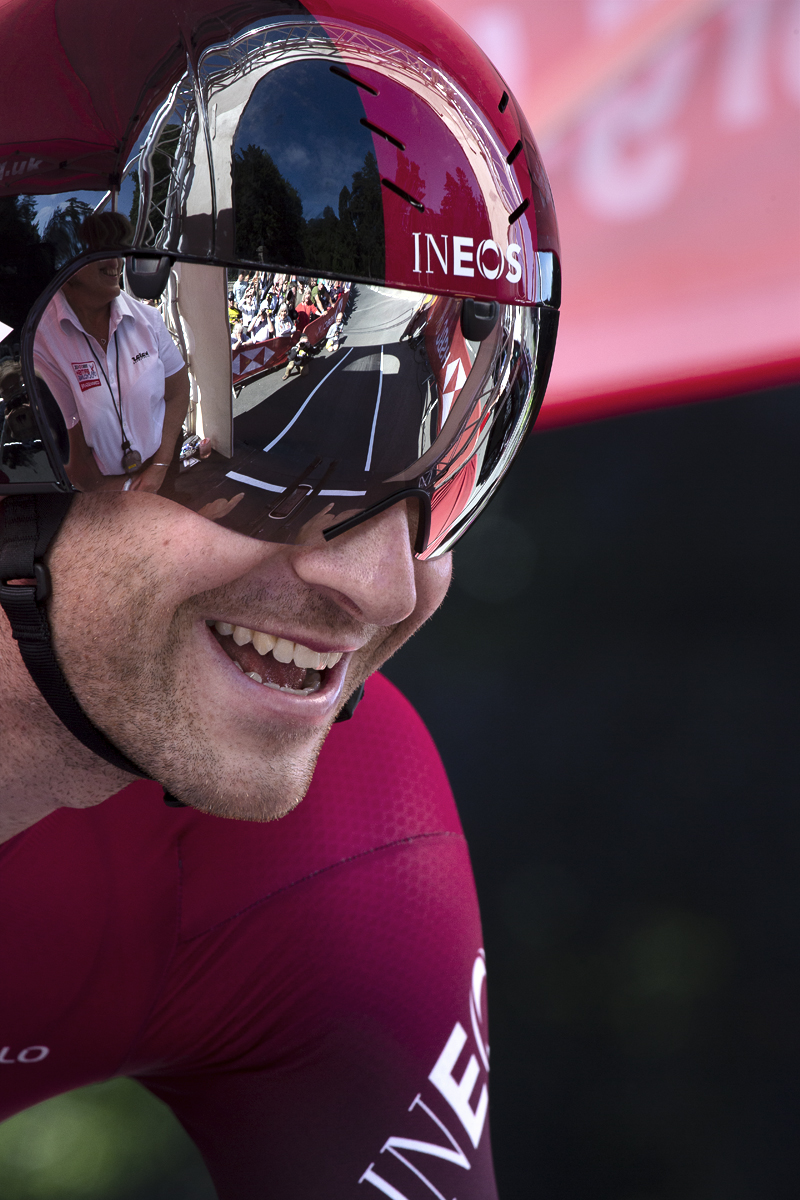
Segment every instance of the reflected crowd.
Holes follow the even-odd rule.
[[[228,299],[232,349],[234,354],[243,347],[256,345],[270,339],[302,334],[307,326],[336,306],[346,289],[343,281],[259,271],[248,273],[241,271],[233,282],[229,279]]]

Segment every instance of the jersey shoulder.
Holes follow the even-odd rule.
[[[335,797],[338,803],[355,808],[365,806],[371,811],[377,807],[374,830],[382,837],[407,836],[406,831],[430,824],[437,826],[455,817],[453,799],[442,762],[431,737],[414,707],[386,677],[376,673],[367,681],[364,697],[351,720],[334,726],[323,748],[307,800],[317,796]]]
[[[368,681],[364,697],[352,720],[334,726],[322,749],[310,789],[300,804],[286,816],[268,824],[226,820],[193,813],[181,816],[186,826],[181,839],[184,936],[192,936],[284,889],[312,880],[315,876],[387,847],[443,834],[463,836],[445,771],[429,733],[411,705],[388,680],[377,674]]]

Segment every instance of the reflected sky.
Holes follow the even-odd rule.
[[[235,152],[240,152],[252,143],[268,153],[285,179],[297,189],[303,201],[303,214],[306,220],[320,216],[328,204],[337,213],[342,186],[351,186],[353,173],[363,166],[365,155],[373,150],[372,134],[360,124],[364,114],[357,87],[333,74],[327,61],[306,61],[292,64],[272,72],[257,85],[240,121],[234,145]]]

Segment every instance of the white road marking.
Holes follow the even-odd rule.
[[[226,477],[231,479],[237,482],[246,483],[264,490],[277,493],[281,493],[285,491],[285,487],[270,484],[249,476],[233,471],[226,473]]]
[[[268,483],[256,478],[233,471],[226,473],[226,477],[238,482],[249,484],[260,489],[276,493],[282,493],[286,491],[285,487]],[[364,496],[367,491],[358,491],[333,489],[319,491],[318,495],[324,497],[336,496],[353,497]]]
[[[304,402],[286,426],[273,441],[264,447],[264,452],[268,452],[274,448],[292,427],[316,393],[333,373],[349,355],[354,347],[350,347],[334,366],[312,390]]]
[[[369,471],[371,464],[377,420],[381,397],[383,376],[383,358],[384,354],[383,345],[381,345],[379,380],[377,396],[369,444],[368,452],[364,470]]]

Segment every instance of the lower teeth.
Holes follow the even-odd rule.
[[[268,681],[264,681],[263,686],[276,690],[302,696],[307,695],[314,691],[318,690],[318,687],[309,687],[302,689],[294,689],[290,687],[275,684]]]
[[[265,687],[296,695],[303,696],[308,695],[319,690],[322,682],[322,678],[320,672],[310,669],[306,672],[306,677],[309,681],[308,685],[301,689],[296,689],[292,688],[287,685],[279,685],[268,680],[262,680],[260,675],[256,672],[247,672],[248,677]]]

